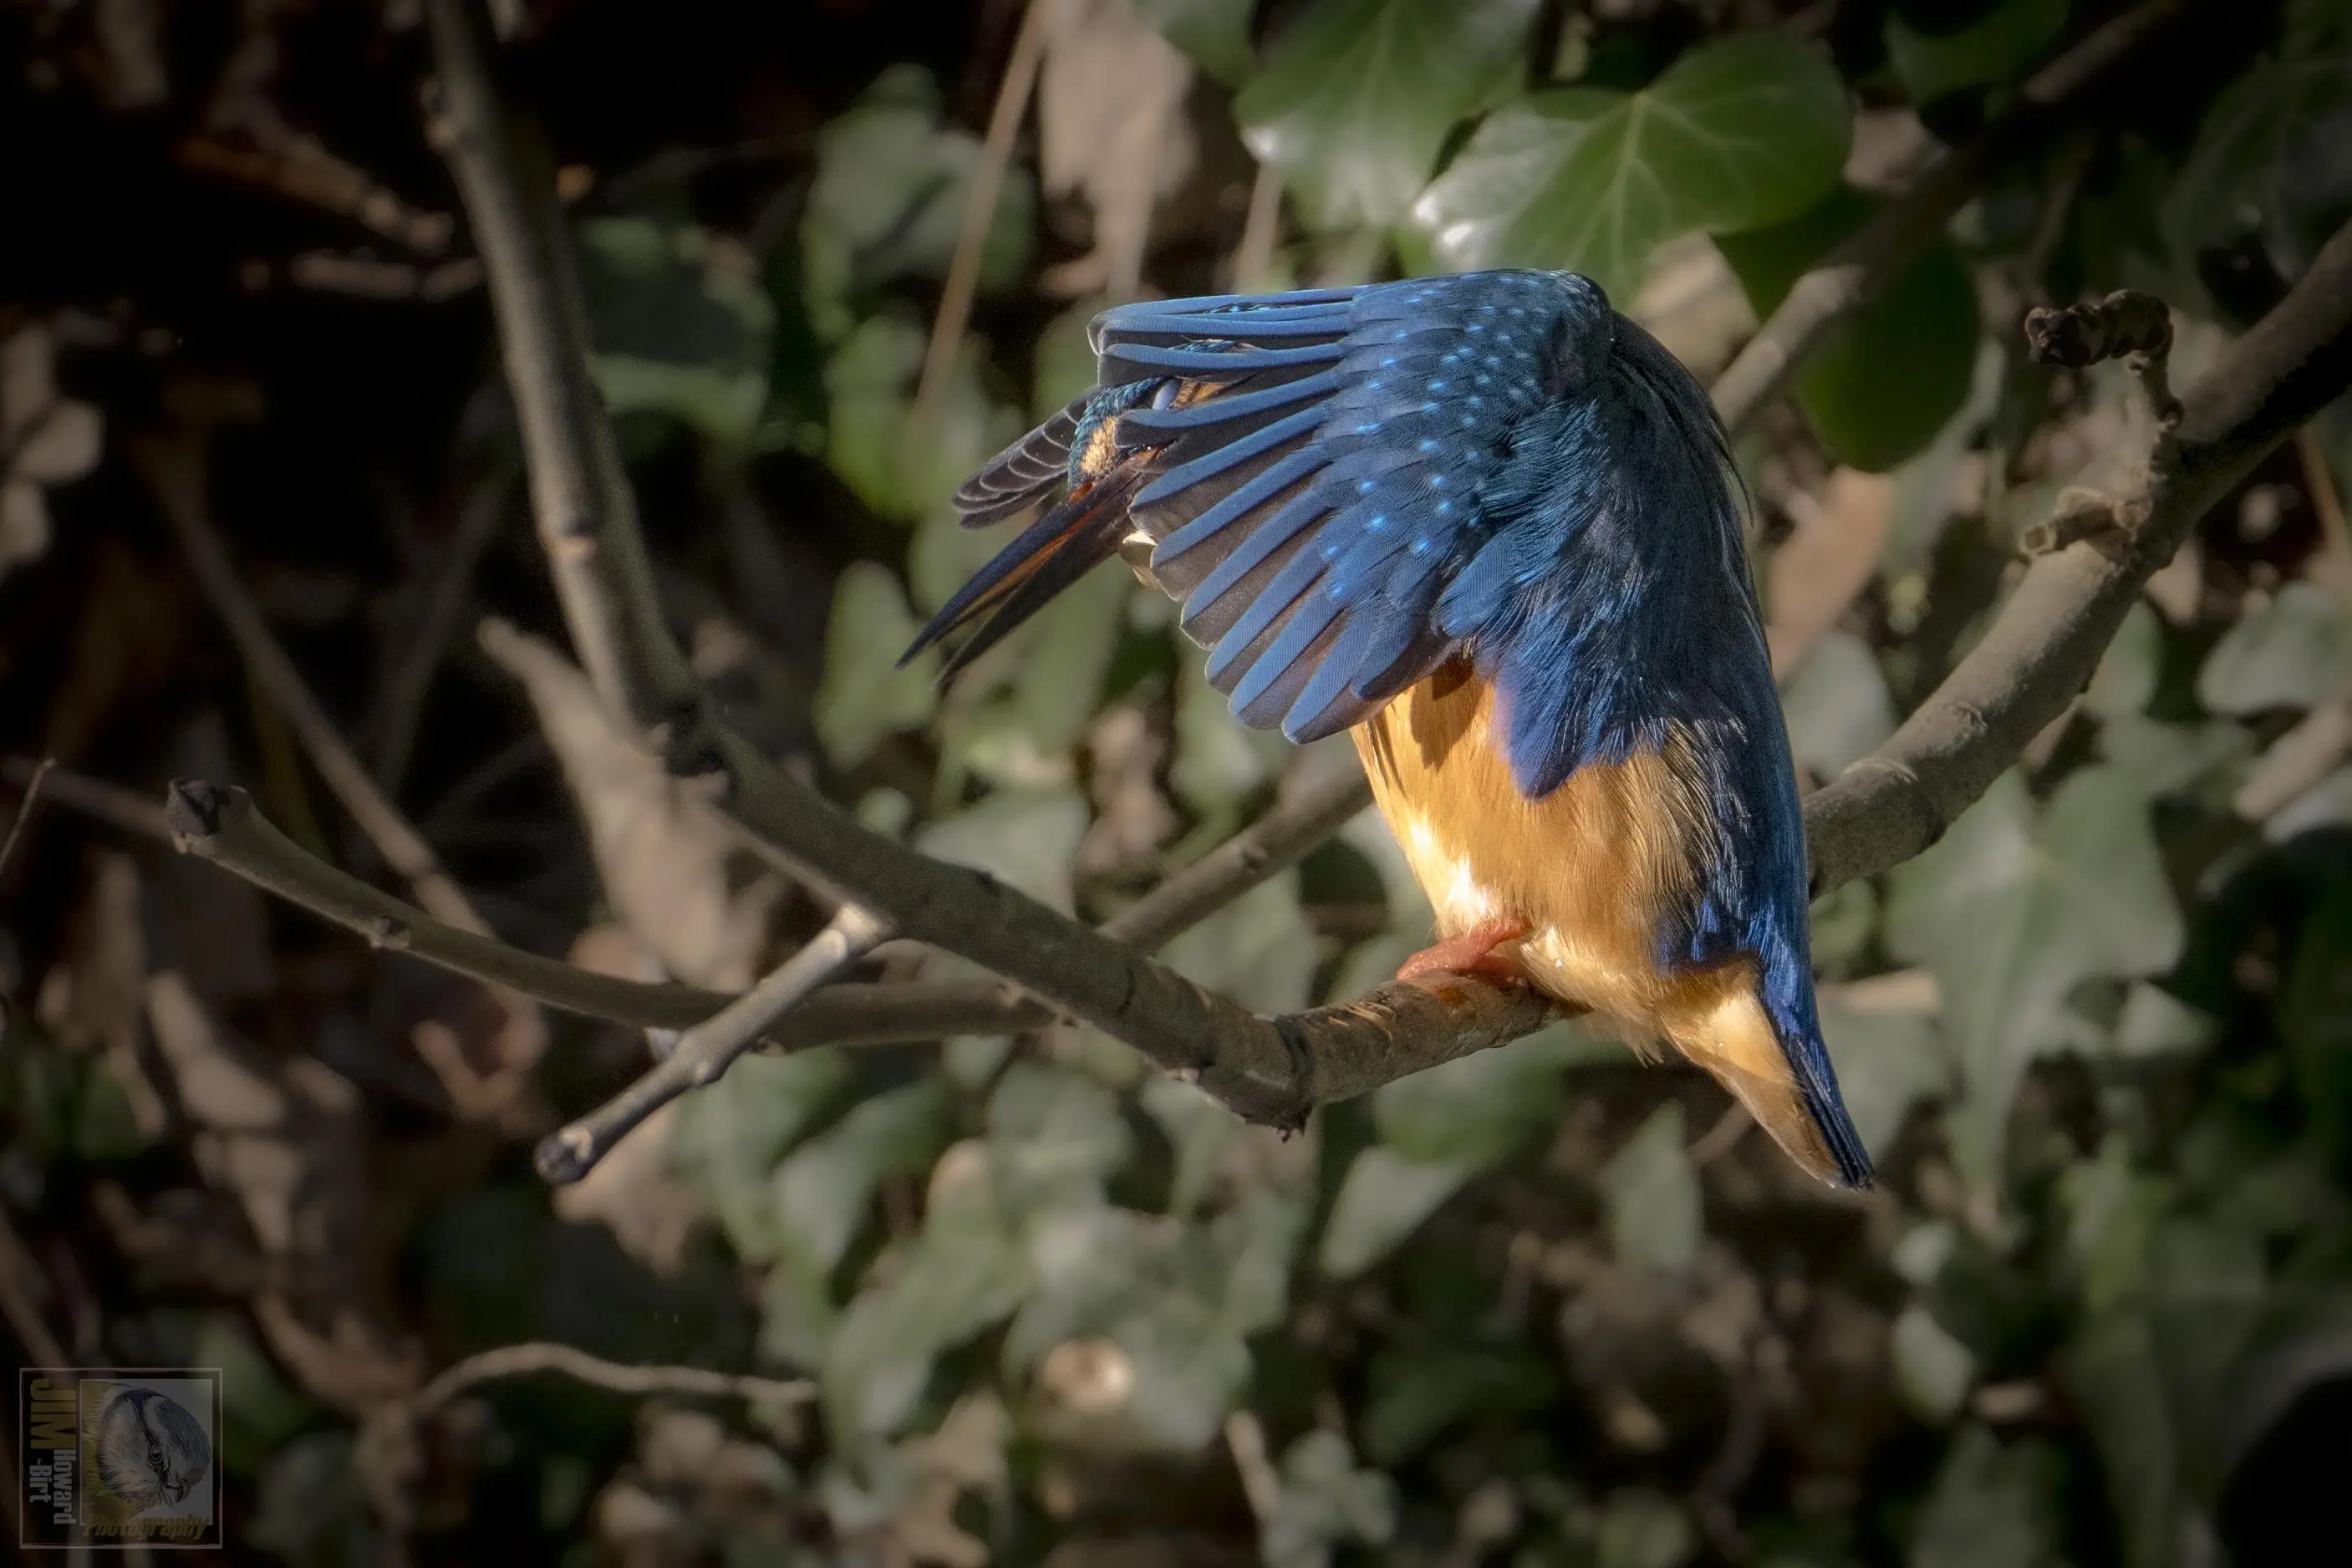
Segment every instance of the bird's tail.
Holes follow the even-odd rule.
[[[1140,461],[1129,460],[1081,486],[1038,518],[947,602],[918,635],[899,661],[901,666],[949,635],[985,616],[975,632],[953,649],[941,668],[940,680],[949,680],[1096,566],[1116,554],[1128,526],[1128,504],[1149,476]]]
[[[1802,1032],[1780,1028],[1760,997],[1748,965],[1739,964],[1717,972],[1724,983],[1711,985],[1664,1018],[1667,1036],[1683,1053],[1718,1079],[1791,1158],[1814,1176],[1835,1186],[1868,1186],[1874,1175],[1870,1158],[1843,1103],[1817,1026]]]

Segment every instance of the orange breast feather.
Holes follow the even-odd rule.
[[[1697,973],[1668,973],[1657,964],[1659,919],[1688,889],[1703,859],[1709,828],[1704,799],[1679,763],[1679,742],[1621,763],[1587,765],[1538,802],[1520,796],[1496,737],[1493,689],[1457,661],[1397,699],[1351,732],[1384,817],[1433,906],[1440,936],[1454,936],[1493,920],[1526,920],[1528,934],[1505,948],[1538,990],[1597,1016],[1645,1054],[1663,1037],[1714,1075],[1806,1163],[1832,1171],[1835,1165],[1798,1100],[1792,1075],[1755,992],[1756,966],[1744,960]]]

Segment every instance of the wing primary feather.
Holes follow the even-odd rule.
[[[1183,408],[1155,409],[1139,408],[1120,416],[1120,436],[1126,440],[1133,431],[1171,434],[1213,427],[1301,402],[1322,398],[1340,385],[1337,374],[1325,372],[1263,389],[1209,397]]]
[[[1324,410],[1311,406],[1273,423],[1198,458],[1169,468],[1137,493],[1135,504],[1145,507],[1168,500],[1192,485],[1211,478],[1240,463],[1314,431],[1324,421]]]
[[[958,489],[952,501],[967,527],[982,527],[1004,519],[1036,500],[1065,478],[1072,444],[1090,394],[1079,396],[1034,429],[1005,447]]]
[[[980,648],[960,647],[942,677],[961,668],[1087,570],[1116,553],[1129,503],[1140,479],[1139,465],[1110,473],[1050,510],[990,561],[920,630],[898,661],[900,667],[982,613],[1002,604],[1011,615],[1000,611],[973,640],[986,639]],[[1031,585],[1034,580],[1051,584],[1041,592]]]
[[[1105,382],[1150,379],[1173,374],[1198,379],[1228,380],[1256,372],[1290,366],[1332,363],[1347,356],[1345,342],[1335,342],[1279,349],[1108,343],[1100,355],[1098,374]]]

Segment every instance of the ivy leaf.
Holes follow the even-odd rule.
[[[941,105],[937,87],[921,67],[902,64],[886,70],[851,109],[826,124],[818,140],[818,165],[801,226],[804,292],[812,321],[824,339],[839,339],[856,324],[858,298],[901,278],[943,276],[952,254],[971,182],[982,156],[980,138],[939,125]],[[1017,279],[1025,264],[1034,221],[1034,183],[1024,165],[1007,171],[982,252],[982,284],[993,289]]]
[[[927,1173],[953,1137],[952,1106],[943,1082],[926,1079],[869,1098],[850,1110],[835,1126],[799,1147],[777,1170],[773,1185],[773,1211],[782,1245],[829,1270],[845,1253],[875,1189],[885,1176]]]
[[[776,1164],[835,1100],[854,1070],[844,1052],[828,1047],[782,1057],[748,1056],[730,1067],[724,1093],[688,1096],[679,1102],[667,1153],[677,1172],[708,1199],[739,1254],[754,1261],[773,1256],[770,1180]]]
[[[616,416],[642,410],[678,419],[723,450],[740,451],[749,444],[767,403],[775,308],[745,264],[730,262],[740,251],[715,246],[707,231],[688,224],[665,225],[642,216],[611,216],[585,220],[576,227],[582,290],[593,343],[589,368],[606,404]]]
[[[1484,119],[1439,178],[1415,202],[1411,216],[1413,226],[1428,234],[1436,259],[1452,269],[1472,270],[1531,261],[1517,248],[1515,237],[1524,226],[1541,222],[1552,183],[1591,124],[1623,101],[1623,94],[1601,89],[1572,88],[1544,91],[1502,105]]]
[[[982,385],[978,360],[968,343],[952,363],[928,427],[919,432],[909,419],[915,387],[925,351],[926,331],[910,320],[885,314],[862,322],[831,355],[824,377],[830,407],[825,455],[827,464],[870,508],[886,516],[912,521],[940,507],[964,478],[1019,432],[1019,410],[993,404]]]
[[[897,663],[919,627],[895,574],[877,562],[854,562],[836,581],[825,645],[825,663],[813,706],[813,722],[827,757],[837,766],[849,769],[863,762],[887,734],[924,726],[935,710],[937,656],[929,649],[901,669]]]
[[[937,1357],[1009,1317],[1029,1289],[1029,1271],[1018,1244],[992,1200],[987,1181],[976,1176],[958,1184],[934,1204],[918,1237],[905,1248],[887,1281],[863,1291],[844,1313],[824,1354],[819,1382],[830,1422],[845,1447],[863,1436],[893,1431],[913,1413]]]
[[[1557,1378],[1549,1365],[1522,1342],[1446,1339],[1433,1342],[1391,1342],[1376,1351],[1370,1359],[1361,1434],[1368,1457],[1390,1466],[1412,1457],[1451,1426],[1474,1416],[1524,1415],[1552,1405],[1557,1396]]]
[[[1629,95],[1579,89],[1543,94],[1497,113],[1501,123],[1482,141],[1478,136],[1414,207],[1414,223],[1431,235],[1437,258],[1454,268],[1515,266],[1567,268],[1588,274],[1618,299],[1632,299],[1658,245],[1690,231],[1733,232],[1783,222],[1805,212],[1835,186],[1851,141],[1851,116],[1845,86],[1824,55],[1781,35],[1759,33],[1726,38],[1691,50],[1647,88]]]
[[[1653,1114],[1601,1172],[1601,1185],[1607,1210],[1612,1251],[1622,1261],[1645,1264],[1669,1274],[1685,1273],[1696,1261],[1704,1232],[1698,1176],[1689,1158],[1684,1116],[1680,1105],[1670,1101]]]
[[[1981,1426],[1969,1425],[1951,1447],[1922,1510],[1907,1559],[1910,1568],[2058,1568],[2063,1524],[2058,1504],[2063,1468],[2059,1454],[2045,1441],[2032,1438],[2005,1447]]]
[[[1318,960],[1317,942],[1298,899],[1296,872],[1268,879],[1221,911],[1176,937],[1163,952],[1162,960],[1185,976],[1254,1010],[1279,1014],[1306,1005]]]
[[[1485,1167],[1467,1160],[1418,1160],[1381,1144],[1364,1149],[1350,1164],[1337,1195],[1319,1246],[1318,1261],[1323,1272],[1336,1279],[1350,1279],[1379,1262]]]
[[[1927,448],[1968,400],[1976,366],[1979,321],[1974,289],[1959,255],[1948,240],[1939,238],[1815,357],[1797,379],[1798,400],[1817,433],[1841,461],[1868,472],[1885,472]],[[1723,237],[1717,242],[1759,317],[1769,316],[1805,270],[1870,218],[1878,204],[1860,192],[1841,185],[1808,213],[1771,227]]]
[[[2352,53],[2339,43],[2335,53],[2315,58],[2289,58],[2261,66],[2236,80],[2214,103],[2164,205],[2164,230],[2183,258],[2252,232],[2283,278],[2298,277],[2352,206],[2352,184],[2333,151],[2352,142]]]
[[[2216,644],[2199,673],[2199,698],[2211,711],[2236,716],[2281,708],[2310,708],[2325,699],[2352,675],[2352,616],[2335,595],[2300,579],[2284,586],[2267,606],[2240,621]]]
[[[1255,0],[1133,0],[1141,19],[1191,58],[1202,70],[1226,87],[1238,88],[1255,73],[1257,63],[1249,31]]]
[[[1387,224],[1402,216],[1428,177],[1445,137],[1456,122],[1510,77],[1537,9],[1536,0],[1317,0],[1276,42],[1262,69],[1235,100],[1234,112],[1252,152],[1285,174],[1308,226],[1320,230]]]
[[[1957,31],[1934,36],[1916,31],[1898,12],[1889,12],[1885,35],[1890,63],[1916,104],[1926,105],[1965,89],[2004,85],[2019,78],[2056,38],[2066,24],[2070,0],[2003,0]]]
[[[1866,642],[1851,633],[1834,631],[1825,634],[1787,679],[1781,696],[1794,760],[1821,778],[1832,777],[1883,742],[1895,731],[1895,716],[1885,677]]]
[[[1946,1029],[1960,1066],[1963,1094],[1950,1121],[1956,1160],[1972,1179],[1989,1184],[1997,1176],[2010,1101],[2030,1059],[2062,1037],[2063,1002],[2074,986],[2085,979],[2140,977],[2168,968],[2180,949],[2184,928],[2156,844],[2146,794],[2118,769],[2095,765],[2068,778],[2039,821],[2021,774],[2005,773],[1932,849],[1893,872],[1886,938],[1896,955],[1932,967],[1939,982]]]
[[[1073,788],[1009,789],[994,792],[956,815],[927,826],[916,836],[915,847],[934,858],[988,871],[1000,880],[1066,911],[1071,908],[1070,863],[1087,824],[1087,805]]]

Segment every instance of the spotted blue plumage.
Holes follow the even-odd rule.
[[[1508,270],[1275,296],[1154,301],[1108,310],[1092,326],[1101,386],[992,461],[957,498],[969,521],[995,521],[1062,489],[1066,494],[927,626],[919,647],[993,604],[989,643],[1065,582],[1139,535],[1150,541],[1150,574],[1182,604],[1182,627],[1209,650],[1208,674],[1244,721],[1305,742],[1349,729],[1452,658],[1466,658],[1496,689],[1506,757],[1521,795],[1539,799],[1587,763],[1618,762],[1679,734],[1702,773],[1711,842],[1689,897],[1664,921],[1658,962],[1675,972],[1753,956],[1765,1008],[1844,1181],[1866,1182],[1870,1164],[1840,1100],[1816,1016],[1808,952],[1806,851],[1792,770],[1744,550],[1726,437],[1702,389],[1663,347],[1574,274]]]

